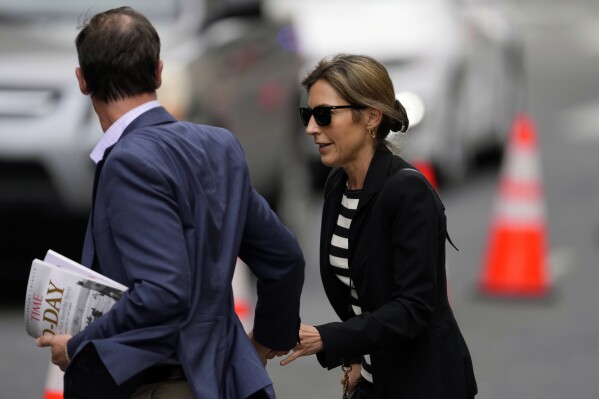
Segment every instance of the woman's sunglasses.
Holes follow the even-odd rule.
[[[342,105],[340,106],[318,106],[314,108],[302,107],[299,108],[300,116],[305,126],[308,126],[311,117],[314,116],[316,123],[320,126],[326,126],[330,125],[331,121],[332,109],[344,109],[348,108],[355,109],[362,109],[366,107],[358,105]]]

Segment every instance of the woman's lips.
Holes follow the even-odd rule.
[[[331,145],[330,143],[322,144],[319,143],[318,145],[318,149],[321,154],[325,152],[326,152],[327,148]]]

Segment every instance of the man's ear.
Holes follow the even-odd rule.
[[[77,67],[75,73],[76,71],[76,76],[78,81],[80,90],[82,94],[86,95],[90,94],[89,93],[85,79],[81,70],[80,67]]]
[[[159,60],[159,61],[156,68],[156,89],[158,89],[161,85],[162,81],[163,61],[161,60]]]

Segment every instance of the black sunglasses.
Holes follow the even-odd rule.
[[[332,113],[331,110],[336,109],[344,109],[348,108],[355,109],[362,109],[366,107],[358,105],[342,105],[340,106],[318,106],[314,108],[304,107],[299,107],[300,116],[305,126],[308,126],[311,117],[314,116],[316,123],[320,126],[326,126],[330,125],[331,121],[331,117]]]

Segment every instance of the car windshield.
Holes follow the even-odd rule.
[[[57,19],[79,17],[83,18],[108,9],[122,6],[122,0],[104,0],[100,1],[86,0],[54,0],[50,1],[44,0],[0,0],[0,19],[5,20],[24,20]],[[141,2],[135,6],[136,10],[153,19],[174,19],[180,11],[181,7],[181,0],[172,0],[168,1],[147,1]]]

